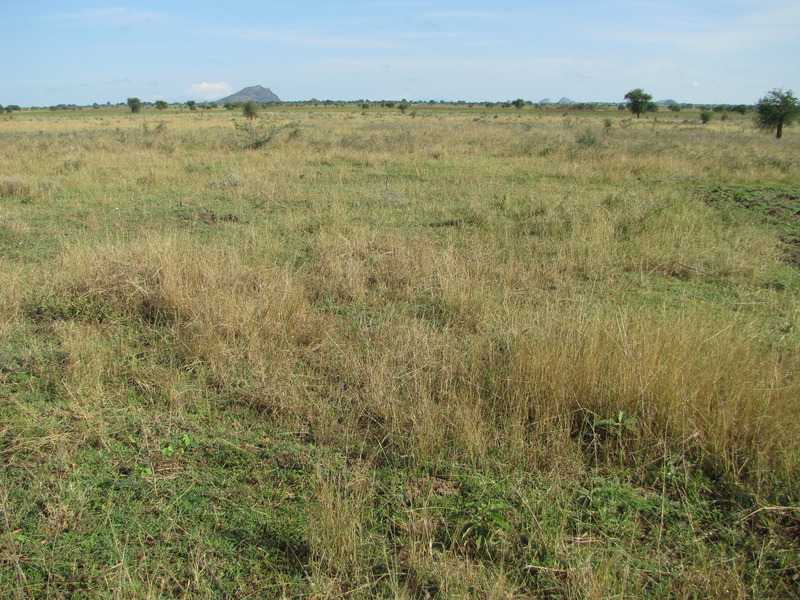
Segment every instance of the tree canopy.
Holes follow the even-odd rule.
[[[628,102],[628,109],[638,117],[639,119],[642,112],[655,112],[657,109],[657,105],[652,102],[652,96],[644,92],[641,88],[637,88],[628,92],[624,97]]]
[[[142,105],[140,99],[136,97],[127,99],[127,104],[130,109],[132,113],[139,113]]]
[[[791,125],[800,115],[800,105],[790,90],[785,92],[779,89],[773,89],[756,104],[756,116],[755,123],[758,128],[767,131],[775,131],[777,140],[781,138],[784,125]]]
[[[249,100],[243,105],[242,114],[249,119],[253,119],[257,116],[258,108],[257,103],[253,100]]]

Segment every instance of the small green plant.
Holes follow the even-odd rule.
[[[713,115],[712,111],[707,110],[703,110],[700,114],[700,120],[702,124],[706,124],[712,119]]]
[[[184,453],[190,451],[194,444],[194,440],[192,436],[188,434],[184,434],[177,440],[168,444],[161,448],[161,454],[165,456],[171,456],[177,453]]]

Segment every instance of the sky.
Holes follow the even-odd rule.
[[[283,100],[347,100],[372,99],[504,101],[520,98],[538,103],[540,99],[622,102],[627,91],[641,87],[656,100],[673,99],[679,102],[753,104],[773,88],[800,92],[800,0],[475,0],[413,0],[285,1],[207,0],[135,1],[1,0],[0,23],[0,104],[28,106],[125,102],[129,96],[148,101],[213,101],[253,84],[268,87]]]

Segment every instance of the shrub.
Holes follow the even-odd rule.
[[[5,177],[0,180],[0,197],[21,197],[28,196],[31,191],[31,186],[20,178],[16,177]]]
[[[791,125],[795,119],[800,116],[800,105],[790,90],[786,92],[777,89],[771,91],[764,97],[760,99],[756,107],[756,126],[765,131],[770,131],[775,130],[777,139],[781,138],[784,125]]]
[[[248,149],[258,149],[270,143],[281,131],[291,129],[290,137],[297,137],[299,134],[299,124],[295,122],[287,123],[281,125],[273,124],[256,123],[251,119],[246,121],[234,121],[234,125],[239,134],[243,146]]]
[[[141,111],[142,104],[139,98],[134,97],[127,99],[127,104],[132,113],[136,114]]]
[[[597,135],[594,130],[587,128],[579,134],[576,139],[576,142],[581,145],[589,147],[597,146],[599,143],[599,139]]]
[[[243,116],[251,120],[257,117],[258,107],[255,101],[249,100],[243,105],[242,112]]]

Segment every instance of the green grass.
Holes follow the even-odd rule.
[[[701,126],[680,113],[636,121],[625,114],[442,108],[404,117],[395,110],[320,109],[265,110],[265,129],[293,123],[256,151],[228,112],[116,115],[16,114],[0,126],[0,315],[0,596],[12,598],[421,598],[796,597],[800,575],[798,465],[800,461],[800,273],[787,250],[795,244],[798,141],[790,129],[779,143],[738,119]]]

